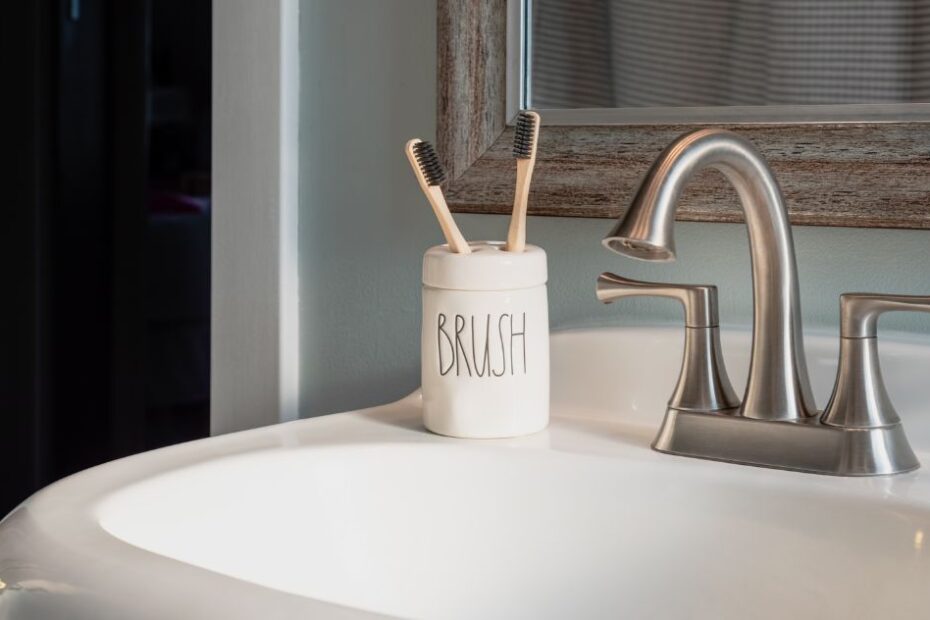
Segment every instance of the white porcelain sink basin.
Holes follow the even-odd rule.
[[[553,423],[548,431],[516,440],[462,441],[430,435],[421,428],[417,395],[379,408],[286,424],[182,445],[114,462],[71,477],[37,494],[0,524],[0,618],[113,618],[245,619],[401,617],[442,618],[910,618],[930,616],[930,478],[925,470],[894,477],[845,479],[754,468],[661,455],[649,449],[677,375],[682,337],[679,329],[565,331],[552,337]],[[930,341],[909,337],[908,342],[883,334],[882,357],[886,380],[917,455],[930,467],[930,419],[924,406],[930,393]],[[835,373],[836,337],[808,336],[807,351],[819,404],[824,403]],[[724,331],[724,348],[735,385],[743,384],[750,342],[746,332]]]

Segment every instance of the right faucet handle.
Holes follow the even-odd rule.
[[[879,316],[885,312],[900,311],[930,312],[930,296],[888,295],[861,293],[846,293],[840,296],[840,333],[841,337],[840,354],[837,377],[833,392],[822,417],[823,424],[848,428],[874,428],[900,424],[900,419],[891,402],[882,378],[877,351],[877,324]]]
[[[845,293],[840,296],[841,332],[841,338],[877,338],[877,320],[881,314],[891,311],[930,312],[930,296],[898,295],[889,295],[865,293]]]

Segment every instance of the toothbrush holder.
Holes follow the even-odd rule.
[[[534,433],[545,428],[549,420],[549,337],[546,254],[541,248],[527,244],[524,252],[506,252],[504,242],[470,242],[472,253],[467,255],[454,253],[445,245],[432,247],[425,253],[423,263],[423,310],[421,348],[423,412],[425,425],[431,432],[459,438],[508,438]]]

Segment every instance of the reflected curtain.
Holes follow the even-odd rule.
[[[533,107],[601,107],[831,104],[930,101],[930,0],[533,0]]]

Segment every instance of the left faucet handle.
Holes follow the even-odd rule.
[[[685,309],[685,327],[716,327],[720,324],[717,315],[717,287],[712,284],[671,284],[664,282],[644,282],[640,280],[633,280],[606,271],[597,277],[597,299],[607,304],[623,297],[667,297],[678,300]]]
[[[618,299],[628,297],[661,297],[677,299],[683,306],[685,314],[685,326],[695,328],[717,327],[719,325],[717,303],[717,290],[715,285],[695,285],[651,282],[629,279],[610,272],[604,272],[597,279],[596,295],[599,301],[610,303]]]
[[[716,286],[710,285],[692,285],[646,282],[629,279],[606,271],[597,278],[596,297],[604,303],[610,303],[618,299],[628,297],[663,297],[676,299],[683,305],[685,317],[685,344],[681,369],[677,385],[669,402],[669,408],[687,411],[718,412],[736,409],[741,404],[732,387],[725,367],[720,344]]]

